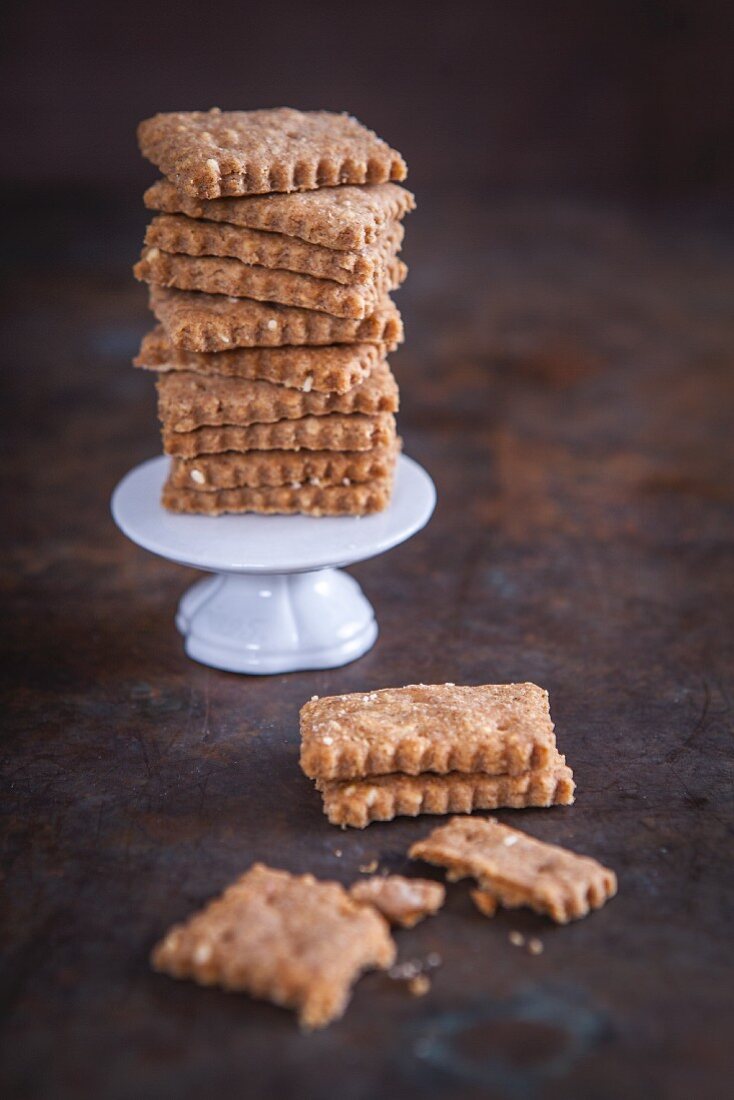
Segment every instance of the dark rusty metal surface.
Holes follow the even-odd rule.
[[[193,575],[138,550],[115,530],[107,512],[110,489],[130,466],[158,450],[151,381],[127,365],[146,320],[144,297],[124,267],[134,254],[144,215],[118,217],[99,208],[68,210],[54,239],[56,266],[32,263],[22,248],[10,282],[9,359],[3,373],[8,444],[3,462],[15,539],[3,562],[4,978],[3,1095],[8,1097],[185,1098],[220,1095],[280,1097],[584,1097],[723,1097],[732,1073],[731,712],[732,672],[732,241],[693,213],[667,218],[596,208],[457,203],[425,195],[408,234],[409,282],[401,296],[410,338],[393,362],[404,392],[401,425],[407,452],[426,465],[438,485],[439,505],[429,529],[400,548],[354,570],[378,612],[382,635],[370,655],[342,670],[250,680],[189,663],[172,624],[176,600]],[[488,682],[530,678],[549,688],[560,744],[576,771],[579,798],[573,808],[500,815],[536,835],[595,855],[619,871],[620,895],[600,913],[564,929],[522,911],[487,921],[474,912],[464,886],[451,887],[445,912],[398,937],[401,958],[442,955],[429,995],[418,1000],[381,974],[365,977],[344,1020],[315,1037],[300,1036],[291,1015],[268,1005],[155,976],[146,955],[161,931],[216,892],[254,860],[349,882],[370,859],[404,872],[407,846],[436,823],[427,817],[341,833],[326,824],[316,794],[297,768],[298,707],[308,696],[418,681]],[[509,944],[510,930],[541,936],[546,950],[536,958]]]

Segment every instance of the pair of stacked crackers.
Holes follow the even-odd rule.
[[[145,193],[145,205],[155,212],[134,275],[150,285],[150,306],[159,324],[143,340],[135,365],[156,372],[164,451],[173,458],[162,501],[172,511],[215,515],[226,512],[301,513],[316,515],[361,515],[385,509],[390,499],[399,444],[395,422],[399,392],[386,357],[402,341],[402,321],[389,295],[401,284],[408,270],[398,256],[403,238],[402,217],[415,206],[412,194],[396,183],[407,176],[403,157],[349,115],[282,109],[242,112],[161,113],[139,125],[140,150],[164,175]]]
[[[331,824],[361,828],[374,821],[387,821],[402,815],[466,813],[481,809],[537,807],[572,804],[575,788],[572,771],[558,750],[546,691],[532,683],[473,686],[415,685],[366,693],[313,699],[301,709],[301,768],[315,782]]]

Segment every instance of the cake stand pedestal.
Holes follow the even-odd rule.
[[[229,515],[215,517],[171,514],[159,504],[170,460],[162,455],[133,468],[119,483],[112,496],[112,515],[120,530],[137,545],[168,560],[214,574],[192,585],[180,600],[175,623],[185,639],[185,650],[193,660],[227,671],[263,675],[342,666],[360,657],[372,647],[379,632],[374,612],[355,580],[339,568],[379,555],[408,539],[428,523],[437,499],[432,479],[417,463],[403,455],[399,458],[392,502],[384,512],[364,517],[336,517]]]

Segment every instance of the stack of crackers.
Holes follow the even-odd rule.
[[[366,514],[384,509],[390,500],[398,445],[394,415],[398,407],[398,389],[386,357],[402,339],[401,317],[390,297],[408,272],[398,255],[403,239],[402,218],[415,206],[412,194],[396,183],[407,176],[403,157],[349,115],[281,109],[244,112],[218,111],[160,114],[139,125],[140,150],[165,176],[146,191],[144,204],[155,213],[134,275],[150,285],[150,306],[159,324],[143,340],[135,365],[156,372],[164,451],[173,458],[162,501],[172,511],[216,515],[224,512],[303,513],[315,515]]]
[[[533,683],[473,686],[418,685],[324,698],[313,697],[301,710],[301,766],[322,795],[324,810],[332,824],[362,828],[374,821],[387,821],[402,815],[468,813],[478,809],[537,807],[572,803],[575,789],[572,772],[557,747],[547,692]]]

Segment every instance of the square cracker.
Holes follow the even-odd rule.
[[[315,516],[367,515],[384,510],[389,503],[392,491],[393,478],[391,470],[387,475],[347,486],[326,486],[306,484],[299,487],[283,486],[260,488],[245,488],[204,491],[176,488],[168,479],[163,488],[162,503],[168,510],[181,513],[215,515],[228,513],[291,514],[305,514]]]
[[[366,379],[372,369],[384,356],[386,349],[377,344],[362,343],[317,347],[238,348],[228,351],[207,353],[186,351],[171,344],[162,326],[144,336],[138,355],[133,361],[135,366],[160,373],[188,371],[205,376],[212,375],[263,381],[300,390],[343,394]]]
[[[307,192],[221,199],[212,201],[198,201],[181,194],[166,180],[158,180],[144,194],[145,207],[171,214],[184,214],[191,218],[232,224],[238,226],[286,235],[334,250],[361,250],[378,242],[388,226],[415,208],[415,200],[411,192],[393,183],[359,187],[343,186]]]
[[[301,191],[344,184],[373,184],[406,179],[407,169],[402,156],[350,115],[321,111],[303,111],[287,108],[246,111],[222,111],[216,108],[205,112],[162,113],[140,123],[137,135],[141,151],[182,193],[197,198],[214,199],[226,196]]]
[[[132,271],[137,279],[152,285],[280,304],[324,312],[336,317],[363,319],[372,313],[388,291],[398,289],[407,275],[407,266],[396,257],[388,260],[372,283],[347,286],[329,279],[319,278],[286,270],[247,264],[238,259],[170,253],[154,247],[145,249]]]
[[[416,685],[312,700],[301,707],[301,767],[308,777],[324,779],[343,779],[402,772],[413,776],[428,771],[443,774],[453,771],[516,775],[529,770],[547,766],[555,755],[555,739],[546,691],[531,683],[480,686]]]
[[[396,773],[368,778],[347,780],[317,780],[316,786],[322,793],[324,810],[331,824],[363,828],[375,821],[389,821],[398,816],[417,816],[423,814],[471,813],[476,810],[511,808],[546,807],[556,804],[568,805],[575,801],[573,775],[563,756],[559,756],[551,765],[514,776],[456,772],[440,775],[428,773],[414,776]]]
[[[246,427],[227,425],[220,427],[205,427],[187,433],[162,430],[163,447],[166,454],[187,457],[234,451],[302,450],[363,451],[392,444],[396,437],[395,417],[391,414],[368,416],[355,413],[346,415],[333,413],[325,416],[308,416],[295,420],[282,420],[269,424],[254,424]]]
[[[231,991],[243,991],[282,1006],[297,1009],[302,1027],[309,1029],[322,1028],[345,1012],[352,986],[363,970],[388,968],[395,959],[395,946],[384,919],[371,909],[355,903],[338,883],[320,882],[310,875],[297,876],[256,863],[223,893],[184,923],[173,927],[151,953],[152,968],[174,978],[190,978],[202,985],[217,985]]]
[[[238,347],[271,347],[287,345],[325,345],[364,342],[391,345],[402,341],[403,332],[400,314],[390,299],[386,297],[372,315],[362,320],[339,318],[313,310],[243,299],[232,300],[224,296],[152,286],[150,292],[150,307],[174,345],[191,351],[216,352]]]
[[[349,894],[357,902],[370,905],[377,909],[391,925],[397,925],[406,928],[411,928],[426,917],[435,914],[445,902],[445,887],[440,883],[420,878],[408,878],[397,875],[379,875],[360,880],[349,887]]]
[[[599,908],[618,891],[615,873],[595,860],[543,842],[502,824],[495,819],[453,818],[449,823],[436,829],[427,837],[410,848],[409,856],[447,868],[452,880],[468,876],[476,878],[481,888],[502,906],[509,908],[527,906],[561,924],[584,916],[593,908]]]
[[[381,413],[395,413],[398,407],[398,391],[396,382],[386,361],[377,364],[366,379],[345,394],[327,394],[313,390],[306,392],[261,381],[200,375],[186,372],[173,372],[159,375],[156,382],[158,394],[158,414],[167,431],[189,432],[203,426],[246,425],[334,413],[374,415]]]
[[[289,451],[283,450],[232,452],[189,459],[173,459],[168,483],[173,487],[204,491],[224,489],[276,487],[286,485],[296,489],[307,483],[314,485],[348,485],[388,476],[393,469],[397,451],[397,444],[364,451],[341,452],[335,451]]]
[[[348,285],[376,283],[387,261],[395,257],[402,243],[404,230],[398,222],[389,223],[376,244],[361,250],[338,250],[308,243],[291,236],[176,215],[161,214],[154,218],[146,230],[145,243],[148,248],[156,248],[168,253],[181,253],[193,256],[218,256],[236,259],[244,263],[274,269],[283,269]]]

